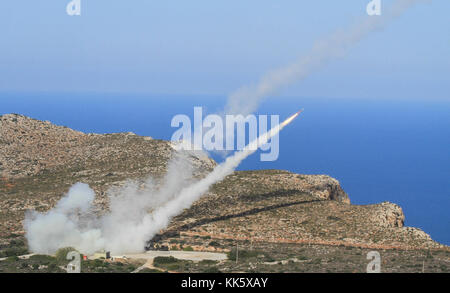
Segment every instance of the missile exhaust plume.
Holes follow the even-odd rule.
[[[411,6],[419,2],[424,2],[427,0],[396,0],[391,6],[383,10],[381,15],[377,16],[367,16],[352,26],[345,30],[339,30],[327,37],[318,41],[309,52],[296,61],[286,66],[278,68],[263,75],[256,84],[244,86],[233,93],[229,96],[225,108],[225,113],[246,115],[255,111],[262,100],[283,87],[297,81],[304,79],[314,72],[333,60],[345,56],[352,47],[372,32],[382,29]]]
[[[178,197],[162,206],[153,213],[148,215],[145,220],[150,228],[148,236],[150,240],[159,230],[167,227],[172,217],[178,214],[184,209],[189,207],[206,192],[207,192],[210,186],[222,180],[233,172],[238,165],[246,158],[256,151],[261,146],[267,143],[270,138],[277,134],[286,126],[294,120],[301,112],[301,110],[288,118],[284,121],[248,144],[244,149],[227,158],[223,163],[219,165],[210,173],[204,178],[198,182],[182,190]]]
[[[242,150],[229,157],[204,178],[197,181],[192,180],[193,171],[188,159],[189,154],[181,152],[175,152],[174,159],[169,162],[168,169],[162,184],[156,184],[152,178],[146,180],[143,190],[138,183],[130,182],[120,188],[108,192],[110,207],[108,212],[101,216],[96,216],[94,203],[95,193],[87,184],[78,183],[72,186],[69,191],[56,205],[53,209],[45,213],[39,213],[35,211],[26,213],[24,225],[30,251],[35,253],[52,254],[58,249],[64,247],[73,247],[82,253],[89,255],[97,251],[104,250],[110,251],[115,254],[134,253],[143,251],[147,242],[157,233],[168,226],[172,218],[190,206],[198,199],[207,192],[210,186],[220,181],[233,172],[240,163],[295,119],[302,112],[299,111],[251,142]]]

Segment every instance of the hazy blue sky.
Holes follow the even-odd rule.
[[[265,71],[294,61],[311,47],[315,41],[339,28],[344,28],[365,15],[365,8],[369,0],[334,1],[266,0],[227,1],[197,0],[184,1],[110,0],[82,0],[82,15],[71,17],[66,14],[65,8],[69,0],[42,0],[38,1],[8,0],[0,4],[0,92],[103,92],[167,94],[202,94],[227,95],[242,85],[256,81]],[[283,90],[279,95],[342,97],[450,99],[450,0],[436,0],[426,4],[418,4],[396,20],[384,30],[373,34],[352,49],[349,56],[332,63],[310,77]],[[383,5],[389,5],[393,0],[383,0]]]

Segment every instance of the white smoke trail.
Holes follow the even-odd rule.
[[[367,16],[346,30],[339,30],[326,38],[317,42],[309,52],[294,63],[287,66],[276,69],[262,76],[257,84],[242,87],[230,95],[225,108],[225,112],[229,114],[241,114],[245,115],[254,112],[262,100],[282,87],[296,81],[304,79],[312,73],[332,60],[346,55],[350,48],[372,32],[384,28],[387,24],[405,11],[411,6],[417,3],[426,0],[397,0],[387,9],[383,9],[381,16]]]
[[[95,193],[88,185],[80,183],[75,184],[53,209],[46,213],[31,212],[26,215],[25,224],[26,235],[30,251],[37,253],[43,253],[50,254],[63,247],[73,247],[85,254],[90,254],[100,250],[108,250],[115,254],[142,252],[147,241],[162,229],[168,226],[172,217],[178,214],[185,208],[189,207],[208,190],[210,186],[232,173],[242,160],[255,152],[257,148],[265,143],[298,115],[298,112],[281,124],[276,126],[249,144],[241,151],[228,158],[204,178],[196,182],[192,182],[192,170],[185,156],[179,156],[171,162],[161,188],[150,179],[146,182],[146,187],[142,190],[136,183],[130,183],[125,186],[110,193],[110,211],[103,216],[97,217],[93,215]]]
[[[147,215],[144,220],[146,226],[148,230],[146,232],[149,240],[160,230],[168,226],[171,219],[176,215],[180,213],[183,209],[188,208],[206,192],[207,192],[210,186],[222,180],[227,176],[233,173],[236,167],[246,158],[255,152],[258,148],[267,143],[270,138],[277,134],[288,124],[300,114],[298,112],[287,119],[282,123],[274,127],[251,142],[242,150],[227,158],[223,163],[219,165],[203,179],[183,189],[177,197],[163,205],[152,213]]]

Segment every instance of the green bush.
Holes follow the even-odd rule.
[[[315,265],[320,264],[321,264],[322,260],[320,258],[316,258],[316,259],[310,261],[309,264],[317,264]]]
[[[13,262],[19,261],[19,258],[16,256],[9,256],[5,261],[10,263]]]
[[[304,256],[305,255],[301,255],[297,258],[300,260],[308,260],[308,257]]]
[[[51,263],[55,263],[56,262],[56,258],[48,255],[34,255],[30,256],[29,260],[34,262],[39,263],[43,265],[47,265]]]
[[[186,246],[188,247],[184,247],[183,250],[184,251],[194,251],[194,249],[190,246]]]
[[[25,245],[24,241],[20,240],[14,240],[16,239],[12,240],[11,240],[9,244],[10,247],[17,247],[17,246],[21,247],[25,246]]]
[[[155,269],[145,268],[141,270],[137,273],[163,273],[162,271]]]
[[[0,257],[4,257],[17,256],[23,255],[28,253],[28,250],[24,247],[9,247],[11,248],[7,248],[1,251],[0,252]]]
[[[256,257],[261,254],[265,254],[259,251],[255,251],[243,250],[239,249],[238,252],[238,259],[244,259]],[[236,248],[233,248],[232,250],[227,253],[228,259],[231,260],[235,260],[236,258]]]
[[[198,263],[202,265],[207,265],[216,264],[217,262],[218,261],[210,260],[202,260]]]
[[[267,262],[273,262],[277,260],[271,256],[272,255],[266,254],[264,256],[264,260]]]
[[[181,265],[177,263],[175,263],[167,265],[167,269],[170,271],[179,271],[181,269]]]
[[[50,263],[48,266],[48,270],[51,272],[56,271],[57,269],[57,265],[54,263]]]

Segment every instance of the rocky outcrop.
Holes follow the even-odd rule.
[[[370,220],[374,222],[373,223],[382,227],[403,227],[404,223],[405,217],[402,210],[400,206],[389,202],[384,202],[374,206],[375,210]]]
[[[324,175],[301,175],[311,189],[312,186],[316,190],[321,192],[319,197],[326,199],[333,200],[345,203],[350,204],[350,199],[343,189],[341,187],[339,181],[334,178]]]

